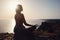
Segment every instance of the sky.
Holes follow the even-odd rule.
[[[60,19],[60,0],[0,0],[0,19],[13,19],[15,14],[15,9],[18,4],[21,4],[23,7],[23,14],[25,15],[26,19]]]
[[[0,0],[0,32],[13,32],[13,29],[15,25],[14,17],[16,13],[15,10],[17,5],[20,4],[23,6],[23,13],[22,11],[23,15],[24,13],[25,19],[60,19],[60,0]],[[35,22],[35,21],[34,20],[34,22]],[[37,22],[36,21],[36,23],[37,23]]]

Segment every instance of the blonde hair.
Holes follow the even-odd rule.
[[[18,4],[20,5],[17,5],[16,12],[24,11],[23,10],[22,5]]]

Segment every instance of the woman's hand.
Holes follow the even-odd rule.
[[[30,28],[37,29],[35,28],[39,25],[35,24],[37,25],[32,25],[32,27]]]
[[[36,27],[39,25],[37,24],[36,25],[32,25]]]

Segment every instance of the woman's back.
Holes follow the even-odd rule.
[[[16,25],[19,24],[19,25],[23,25],[23,14],[16,14],[15,17]]]
[[[23,27],[23,22],[24,18],[23,14],[16,14],[15,16],[16,26],[15,24],[15,29],[18,29],[19,27],[19,31],[21,29],[25,29],[24,25]]]

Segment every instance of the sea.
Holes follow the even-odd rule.
[[[14,30],[15,24],[16,24],[14,19],[0,19],[0,33],[4,33],[8,32],[9,33],[13,33],[13,28]],[[34,25],[38,24],[36,25],[41,25],[42,22],[45,22],[45,20],[41,19],[28,19],[25,21],[29,24]],[[26,28],[28,28],[30,27],[25,25]]]

